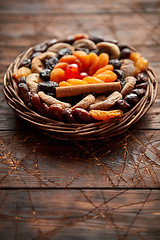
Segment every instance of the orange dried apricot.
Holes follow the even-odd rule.
[[[141,54],[138,52],[132,52],[129,57],[129,59],[135,62],[140,58],[141,58]]]
[[[82,79],[88,83],[88,84],[97,83],[101,83],[105,82],[95,77],[88,76]]]
[[[97,71],[98,67],[99,58],[96,53],[92,52],[88,54],[89,58],[89,67],[88,71],[89,75],[92,75]]]
[[[111,64],[107,65],[106,66],[101,68],[97,70],[93,76],[97,76],[96,75],[103,72],[107,70],[113,71],[114,67],[113,69],[113,65],[109,65]]]
[[[82,62],[83,70],[83,71],[87,71],[88,70],[89,62],[89,57],[87,53],[83,51],[75,51],[73,52],[73,56],[74,56]]]
[[[65,62],[69,64],[75,63],[73,62],[77,59],[76,56],[72,55],[66,55],[62,57],[61,57],[59,61],[60,62]]]
[[[98,68],[101,68],[107,65],[109,61],[109,55],[106,53],[102,53],[99,55],[99,59]]]
[[[88,84],[86,81],[78,79],[68,79],[67,82],[73,85],[81,85]]]
[[[20,78],[24,76],[25,77],[26,77],[32,73],[31,69],[27,67],[22,67],[20,68],[14,72],[12,76],[16,81],[18,83]]]
[[[90,110],[89,112],[92,117],[96,120],[109,121],[113,119],[117,119],[121,117],[123,114],[124,113],[120,110],[113,110],[109,111],[99,110]]]
[[[50,81],[53,81],[59,83],[62,81],[65,81],[65,71],[64,70],[60,68],[55,68],[57,69],[53,69],[51,72],[50,77]]]
[[[105,71],[100,73],[96,75],[96,79],[97,78],[106,82],[112,82],[116,80],[117,79],[117,75],[113,72],[109,70],[107,70]]]
[[[134,65],[135,65],[135,75],[136,75],[141,72],[143,72],[147,69],[148,65],[148,62],[145,58],[141,57],[142,58],[138,58],[140,59],[136,61]]]
[[[59,87],[62,87],[71,86],[73,85],[65,81],[63,81],[59,83]]]
[[[79,34],[74,35],[74,39],[75,41],[81,39],[85,38],[88,39],[90,37],[88,35],[83,33],[79,33]]]
[[[66,67],[70,64],[65,62],[64,62],[60,62],[56,64],[53,69],[60,68],[64,70],[66,69]]]

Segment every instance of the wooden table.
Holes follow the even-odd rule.
[[[65,142],[51,139],[44,136],[16,116],[8,106],[1,91],[0,96],[0,181],[0,239],[14,239],[18,240],[43,239],[49,240],[54,239],[58,240],[63,239],[96,239],[120,239],[139,239],[143,240],[160,239],[160,95],[158,95],[155,103],[145,116],[126,133],[120,136],[113,138],[109,141],[85,142]],[[131,44],[147,58],[158,76],[160,76],[160,0],[154,0],[123,0],[119,1],[91,0],[72,1],[66,0],[43,0],[39,1],[0,0],[0,23],[1,27],[0,44],[0,78],[1,76],[0,87],[2,91],[3,76],[7,68],[17,55],[31,46],[45,40],[82,32],[93,34]]]

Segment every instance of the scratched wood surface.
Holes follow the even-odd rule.
[[[63,141],[53,140],[43,135],[22,120],[18,118],[8,106],[2,93],[3,76],[10,63],[23,51],[35,44],[45,40],[82,32],[99,35],[106,38],[118,40],[132,45],[146,57],[155,71],[160,82],[160,0],[122,0],[118,1],[94,0],[69,1],[65,0],[43,0],[36,1],[28,0],[0,0],[0,7],[0,147],[0,240],[13,239],[38,240],[85,239],[126,239],[130,240],[137,239],[147,240],[154,239],[160,239],[160,113],[160,86],[159,88],[157,98],[154,104],[142,119],[123,135],[108,140],[91,142]]]

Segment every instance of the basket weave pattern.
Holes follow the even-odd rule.
[[[15,82],[12,78],[12,74],[17,70],[22,60],[30,56],[33,52],[34,46],[25,52],[19,55],[15,60],[9,67],[4,77],[4,82],[3,91],[7,101],[8,105],[15,111],[17,115],[24,119],[45,134],[51,137],[64,140],[97,140],[102,139],[120,134],[127,130],[130,126],[139,120],[147,111],[151,106],[155,100],[157,92],[158,84],[155,74],[151,67],[148,67],[147,71],[148,77],[148,84],[147,89],[145,95],[131,110],[127,112],[118,120],[107,123],[101,121],[89,124],[73,123],[66,123],[57,121],[40,115],[36,112],[28,108],[22,100],[18,95],[17,86]],[[132,51],[136,50],[128,46]]]

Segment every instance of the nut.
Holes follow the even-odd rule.
[[[40,77],[38,73],[34,73],[30,74],[28,77],[27,75],[26,82],[26,83],[29,88],[31,93],[37,93],[38,91],[38,84],[44,81],[40,78]]]
[[[78,39],[80,40],[76,40],[73,45],[74,49],[81,48],[88,48],[89,50],[93,50],[97,48],[95,43],[92,41],[88,39]]]
[[[126,77],[130,76],[134,76],[135,71],[134,62],[132,60],[128,59],[123,59],[122,61],[121,59],[121,64],[120,71],[121,69],[124,73],[125,78]]]
[[[37,73],[41,72],[44,68],[43,61],[44,59],[54,57],[56,56],[56,53],[50,52],[45,52],[33,58],[31,65],[32,72]]]
[[[73,53],[73,48],[70,44],[64,43],[57,43],[55,44],[50,47],[49,47],[47,51],[57,53],[62,49],[65,48],[69,48]]]
[[[116,44],[108,42],[101,42],[97,44],[97,48],[100,50],[100,54],[101,52],[106,53],[108,53],[111,60],[112,59],[119,59],[120,55],[120,50],[118,46]]]

